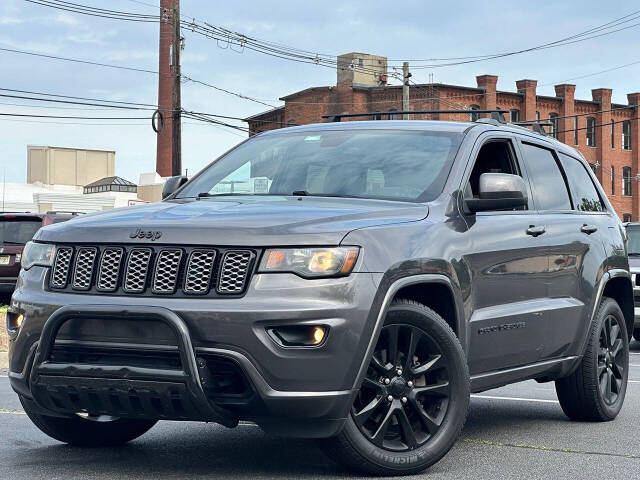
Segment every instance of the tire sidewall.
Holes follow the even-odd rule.
[[[422,446],[408,452],[394,452],[378,447],[364,437],[350,414],[343,431],[353,446],[370,461],[387,470],[393,470],[399,473],[408,473],[421,470],[435,463],[447,453],[455,442],[466,419],[470,398],[468,369],[465,356],[458,340],[447,324],[436,314],[427,308],[417,304],[401,303],[394,303],[387,312],[384,325],[401,324],[413,325],[420,328],[440,346],[448,370],[451,393],[447,410],[439,431]]]
[[[598,312],[597,322],[592,334],[591,343],[591,347],[588,354],[591,355],[594,367],[591,373],[595,379],[597,402],[600,409],[606,418],[613,419],[617,416],[623,406],[628,382],[629,368],[629,337],[624,316],[618,304],[613,299],[605,299],[602,304]],[[615,316],[622,331],[623,350],[625,357],[625,367],[622,385],[622,390],[616,402],[612,405],[608,405],[605,401],[600,392],[597,371],[600,335],[605,318],[610,315]]]

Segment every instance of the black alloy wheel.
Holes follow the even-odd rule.
[[[355,400],[351,414],[360,431],[376,446],[393,451],[409,451],[421,446],[436,434],[442,423],[449,403],[450,393],[449,377],[446,364],[442,360],[443,353],[437,344],[428,334],[418,327],[404,324],[391,324],[384,327],[382,331],[360,391]]]
[[[597,368],[599,388],[603,399],[607,405],[614,405],[617,401],[619,396],[622,392],[625,370],[625,357],[623,348],[624,342],[622,335],[626,335],[626,328],[620,325],[618,319],[613,315],[609,315],[605,317],[600,333],[600,337]]]
[[[451,448],[460,434],[466,419],[470,395],[469,373],[466,357],[459,340],[449,324],[437,313],[425,305],[410,299],[395,299],[389,307],[370,357],[366,362],[361,383],[354,395],[351,410],[340,433],[333,437],[320,440],[320,447],[334,460],[351,469],[373,475],[398,475],[415,474],[439,461]]]
[[[570,374],[555,381],[558,399],[564,412],[570,419],[578,421],[610,421],[616,418],[622,407],[626,393],[629,370],[629,333],[624,314],[615,300],[611,298],[603,297],[592,323],[585,351],[576,369]]]

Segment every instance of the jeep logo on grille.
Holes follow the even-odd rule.
[[[130,233],[129,236],[130,238],[149,239],[152,241],[159,239],[162,235],[162,231],[150,231],[152,230],[146,231],[139,228],[135,231]]]

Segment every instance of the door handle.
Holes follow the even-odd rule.
[[[529,235],[536,237],[545,233],[546,231],[546,227],[544,226],[540,226],[530,225],[526,232]]]
[[[593,225],[583,224],[580,230],[582,230],[580,231],[589,235],[597,231],[598,230],[597,226]]]

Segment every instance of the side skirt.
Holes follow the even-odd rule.
[[[580,357],[576,356],[571,356],[558,359],[544,361],[528,365],[478,374],[471,377],[471,389],[472,393],[478,393],[483,391],[526,380],[539,378],[543,377],[550,380],[563,377],[572,371]]]

